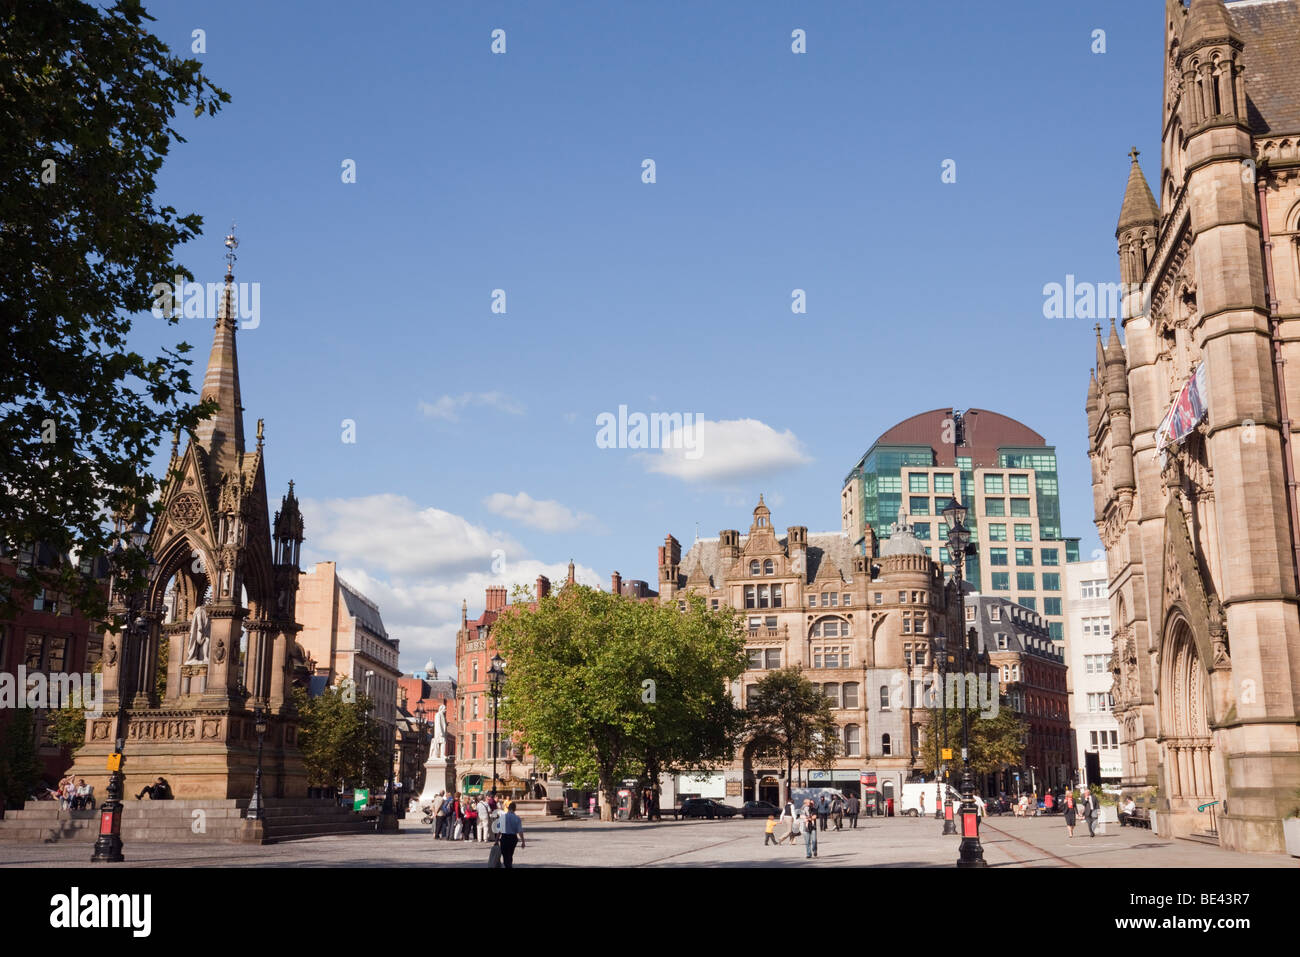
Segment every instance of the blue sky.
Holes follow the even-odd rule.
[[[1058,447],[1064,531],[1095,549],[1083,404],[1092,356],[1093,319],[1044,319],[1045,283],[1118,281],[1114,234],[1133,144],[1157,180],[1163,3],[1108,0],[1083,4],[672,2],[285,4],[228,2],[152,4],[156,32],[179,53],[205,30],[204,71],[234,99],[216,118],[179,120],[188,142],[175,146],[160,179],[161,200],[204,216],[206,234],[181,251],[199,281],[220,280],[224,233],[238,221],[238,280],[261,283],[260,324],[238,335],[247,432],[263,416],[273,508],[290,477],[307,503],[305,560],[332,559],[379,604],[408,671],[430,656],[449,669],[462,596],[479,611],[485,585],[559,574],[572,556],[586,581],[656,577],[655,549],[669,531],[684,541],[747,525],[754,500],[765,492],[776,525],[838,529],[841,479],[881,431],[911,414],[942,406],[990,408],[1022,420]],[[707,423],[699,460],[596,446],[596,416],[629,411],[699,413]],[[178,331],[146,317],[141,341],[194,343],[198,384],[211,337],[209,320],[182,320]],[[792,289],[806,290],[807,313],[791,313]],[[793,29],[806,30],[807,53],[791,52]],[[493,289],[505,290],[506,314],[491,312]],[[496,28],[506,30],[506,53],[490,52]],[[655,160],[656,183],[641,182],[645,158]],[[342,442],[343,419],[354,420],[356,443]],[[940,180],[947,159],[956,162],[956,183]],[[356,162],[356,183],[341,182],[347,159]],[[1096,29],[1105,30],[1105,53],[1092,53]]]

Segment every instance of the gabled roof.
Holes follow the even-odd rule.
[[[1243,60],[1245,69],[1244,76],[1248,102],[1248,120],[1253,133],[1275,135],[1300,132],[1300,0],[1241,0],[1227,5],[1227,11],[1236,30],[1244,45]]]

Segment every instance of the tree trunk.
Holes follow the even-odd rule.
[[[602,797],[600,808],[600,821],[612,821],[614,817],[614,810],[618,804],[617,786],[610,778],[602,774],[599,785]]]

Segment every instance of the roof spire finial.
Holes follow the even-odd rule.
[[[1140,154],[1139,150],[1134,145],[1131,149],[1128,155],[1130,155],[1131,159],[1134,164],[1138,164],[1138,158]]]
[[[257,428],[256,432],[257,448],[259,451],[263,448],[264,438],[264,419],[260,418],[257,421]]]
[[[227,249],[225,256],[227,267],[225,278],[228,282],[233,279],[233,265],[237,258],[235,251],[240,243],[235,235],[236,225],[232,220],[231,232],[226,236],[224,244]]]

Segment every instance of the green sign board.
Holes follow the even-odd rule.
[[[369,789],[358,789],[354,791],[353,810],[358,811],[362,810],[369,804]]]

